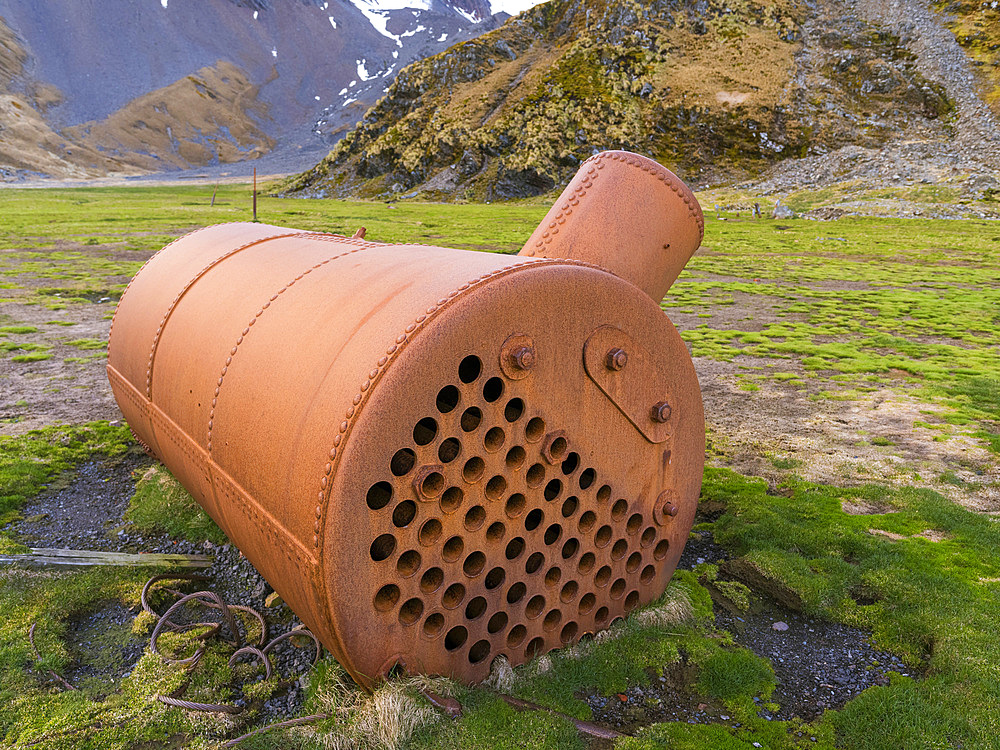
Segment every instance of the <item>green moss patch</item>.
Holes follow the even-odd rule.
[[[125,517],[141,531],[152,533],[166,533],[175,538],[196,542],[208,540],[216,544],[224,544],[229,540],[218,527],[176,479],[160,464],[147,470],[138,483]]]
[[[112,456],[122,455],[135,445],[128,428],[122,425],[113,426],[106,422],[93,422],[75,427],[64,426],[32,431],[18,437],[0,436],[0,526],[16,518],[19,507],[28,499],[34,496],[61,473],[97,452]]]
[[[870,689],[840,713],[828,716],[842,746],[864,748],[906,747],[917,736],[946,738],[969,747],[997,747],[998,737],[994,729],[1000,671],[1000,648],[994,632],[1000,609],[996,580],[1000,577],[1000,527],[990,519],[963,509],[934,492],[906,488],[895,490],[880,486],[844,489],[788,480],[785,493],[769,493],[766,484],[724,470],[708,469],[703,496],[726,504],[726,513],[710,526],[719,542],[773,580],[797,593],[806,611],[872,631],[878,647],[900,654],[927,677],[922,681],[901,678],[888,687]],[[848,515],[841,506],[851,501],[887,504],[891,511],[877,515]],[[920,536],[928,529],[938,533],[941,542]],[[892,722],[879,721],[877,716],[893,715]],[[872,528],[890,535],[869,533]]]

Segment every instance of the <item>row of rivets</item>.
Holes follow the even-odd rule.
[[[263,315],[263,310],[271,306],[269,301],[255,315],[249,322],[248,326],[244,329],[241,336],[237,339],[236,344],[231,350],[221,371],[221,375],[218,380],[211,406],[208,424],[207,445],[208,453],[212,452],[212,434],[214,426],[214,416],[220,389],[230,366],[240,346],[259,316]],[[331,257],[305,271],[290,282],[277,293],[280,294],[310,273],[335,260],[358,251],[360,247]],[[278,294],[271,296],[271,300],[277,299]]]
[[[166,323],[182,296],[190,289],[192,285],[213,267],[233,255],[254,245],[273,239],[294,236],[302,234],[299,232],[275,234],[259,238],[233,249],[205,266],[198,272],[180,289],[175,297],[168,306],[154,335],[148,360],[146,378],[146,397],[152,399],[151,390],[152,368],[158,343]]]

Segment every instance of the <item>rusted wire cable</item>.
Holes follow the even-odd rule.
[[[457,699],[449,697],[445,697],[427,688],[418,688],[421,693],[432,705],[441,710],[448,716],[453,719],[457,719],[461,717],[463,712],[461,705]]]
[[[148,599],[151,588],[155,583],[163,581],[206,581],[211,580],[210,576],[198,574],[158,574],[151,577],[144,585],[140,593],[140,604],[143,611],[151,615],[158,620],[161,619],[149,603]],[[165,627],[172,631],[177,631],[182,629],[182,627],[168,622]],[[184,595],[173,589],[167,589],[179,597]]]
[[[210,704],[188,701],[161,695],[157,695],[156,699],[163,704],[184,709],[189,711],[206,712],[211,712],[215,713],[222,712],[235,715],[243,712],[243,708],[227,704]]]
[[[250,738],[275,729],[302,725],[329,718],[331,714],[317,714],[309,716],[296,718],[275,723],[257,728],[245,734],[228,741],[222,744],[222,748],[231,748]]]
[[[228,605],[231,611],[242,612],[250,615],[256,619],[261,629],[261,633],[258,642],[258,646],[263,646],[267,640],[268,632],[268,626],[262,615],[256,610],[250,607],[239,605]],[[249,629],[245,627],[248,641],[249,639]]]
[[[33,652],[38,663],[42,663],[42,658],[34,642],[34,633],[37,623],[32,623],[28,630],[28,638]],[[76,688],[60,675],[52,669],[47,669],[48,674],[59,682],[69,690],[76,690]]]
[[[302,625],[291,630],[272,639],[263,649],[263,653],[265,656],[269,654],[271,650],[281,642],[296,636],[306,636],[312,639],[315,646],[315,654],[312,663],[312,667],[317,663],[322,650],[322,646],[316,635]]]
[[[195,623],[181,628],[189,629],[201,626],[209,627],[208,631],[195,637],[199,640],[204,641],[213,636],[220,630],[223,623],[228,627],[233,639],[230,643],[239,649],[241,645],[241,638],[234,618],[228,606],[215,592],[200,591],[184,596],[171,606],[158,621],[151,636],[151,650],[160,655],[167,663],[179,664],[194,664],[199,661],[205,650],[203,645],[199,646],[193,655],[184,659],[173,659],[162,654],[157,647],[157,642],[163,630],[170,626],[177,630],[170,618],[172,614],[192,600],[196,600],[202,603],[207,599],[213,602],[222,613],[223,621],[218,623],[204,622]]]
[[[195,668],[207,649],[205,642],[220,632],[224,624],[232,637],[228,642],[237,648],[228,661],[230,671],[242,657],[251,656],[263,664],[266,680],[271,678],[275,672],[269,653],[283,642],[297,636],[309,637],[315,646],[315,654],[311,665],[315,665],[321,655],[322,647],[317,637],[304,626],[300,626],[267,641],[268,629],[264,617],[255,609],[240,605],[229,605],[216,593],[209,591],[199,591],[179,597],[161,616],[154,611],[147,600],[153,584],[166,580],[205,580],[204,576],[194,574],[162,575],[154,576],[144,585],[140,597],[143,610],[158,618],[150,639],[150,649],[170,664],[187,665],[189,671]],[[181,659],[170,658],[158,650],[158,640],[164,631],[183,632],[200,627],[208,628],[194,638],[201,642],[191,656]],[[165,705],[198,712],[238,714],[244,711],[243,707],[221,703],[207,703],[185,700],[182,696],[187,687],[186,683],[169,695],[157,695],[156,699]],[[218,622],[198,622],[184,625],[175,623],[171,619],[174,614],[189,603],[199,604],[220,611],[222,620]],[[258,645],[243,645],[243,639],[237,625],[236,612],[246,614],[257,620],[261,630]],[[282,726],[292,726],[325,717],[325,714],[269,725],[234,740],[234,744],[258,733]],[[244,626],[248,639],[251,631]]]
[[[160,617],[152,608],[148,602],[149,592],[154,584],[163,581],[207,581],[211,580],[211,576],[200,574],[190,574],[174,573],[172,574],[158,574],[151,577],[144,585],[140,594],[140,601],[142,610],[158,618]]]
[[[494,692],[498,697],[516,709],[523,710],[542,711],[572,722],[578,731],[596,738],[615,740],[616,738],[628,736],[614,730],[603,727],[591,722],[581,720],[553,709],[537,704],[510,696],[500,692]]]
[[[244,646],[233,653],[228,662],[228,666],[231,670],[235,663],[239,661],[240,657],[248,654],[256,657],[262,662],[265,668],[265,680],[270,679],[273,673],[272,664],[266,653],[253,646]]]

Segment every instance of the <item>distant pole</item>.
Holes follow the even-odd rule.
[[[256,173],[256,169],[254,166],[253,173],[253,221],[257,223],[257,186]]]
[[[218,181],[213,188],[213,193],[210,205],[214,207],[214,203],[215,203],[218,185]]]

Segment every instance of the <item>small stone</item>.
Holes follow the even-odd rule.
[[[773,630],[778,631],[786,631],[789,629],[789,625],[782,621],[777,621],[771,625]]]
[[[265,606],[269,608],[279,606],[283,604],[283,600],[277,592],[271,592],[265,599]]]

